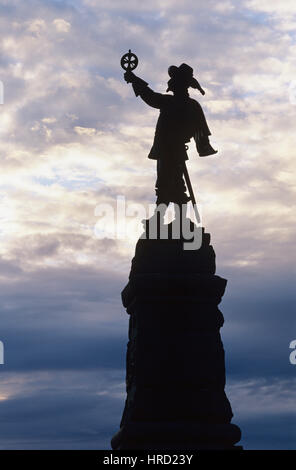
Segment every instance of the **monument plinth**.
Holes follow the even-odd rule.
[[[218,307],[224,293],[227,281],[215,274],[215,254],[210,242],[210,235],[203,232],[202,247],[198,250],[183,250],[183,239],[140,239],[137,244],[128,283],[122,293],[123,304],[130,316],[126,379],[127,396],[119,432],[112,438],[112,448],[120,450],[127,449],[196,449],[234,449],[241,436],[240,428],[230,422],[233,414],[224,390],[225,386],[225,371],[224,350],[219,331],[224,321],[223,316]]]

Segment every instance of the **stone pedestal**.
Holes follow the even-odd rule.
[[[129,282],[122,293],[123,304],[130,316],[129,339],[127,350],[127,372],[126,377],[127,397],[119,431],[112,439],[112,449],[197,449],[234,449],[241,436],[240,429],[230,422],[233,416],[230,404],[224,391],[225,383],[225,371],[224,350],[219,331],[224,321],[223,316],[218,306],[224,293],[227,281],[215,274],[215,254],[210,242],[210,235],[203,233],[203,242],[200,250],[184,251],[182,240],[150,240],[140,239],[137,244],[131,270]]]

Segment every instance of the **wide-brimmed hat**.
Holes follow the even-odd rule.
[[[172,86],[176,84],[181,84],[187,87],[187,88],[191,87],[199,90],[203,94],[205,94],[204,90],[203,90],[198,82],[193,76],[193,69],[187,64],[183,63],[178,67],[173,65],[168,68],[168,73],[171,78],[168,82],[168,87],[166,91],[172,91]]]

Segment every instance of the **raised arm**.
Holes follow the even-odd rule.
[[[163,106],[166,96],[159,93],[154,92],[151,88],[148,87],[148,83],[138,77],[132,72],[127,71],[123,76],[127,83],[132,83],[133,89],[136,96],[140,96],[146,104],[152,107],[159,109]]]

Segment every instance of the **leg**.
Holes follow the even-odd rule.
[[[157,205],[161,203],[168,205],[171,201],[175,203],[180,204],[188,202],[189,198],[186,193],[186,186],[183,177],[183,165],[176,162],[167,158],[168,159],[157,160],[157,172],[156,191],[157,199],[156,203]]]

